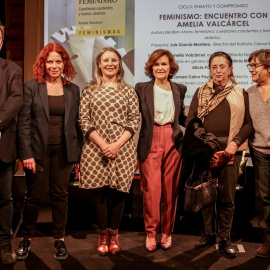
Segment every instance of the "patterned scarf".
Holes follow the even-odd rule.
[[[201,119],[203,121],[205,116],[216,107],[224,100],[234,87],[234,85],[231,80],[229,80],[223,90],[218,94],[214,97],[213,96],[214,92],[215,92],[213,88],[213,80],[209,80],[205,86],[199,88],[198,95],[198,104],[197,117]]]

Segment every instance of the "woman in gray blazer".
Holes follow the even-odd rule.
[[[54,256],[58,260],[65,259],[68,255],[64,240],[68,201],[68,186],[70,173],[73,163],[79,162],[81,146],[80,141],[80,130],[77,125],[78,109],[80,94],[79,87],[69,81],[75,77],[75,71],[68,54],[62,46],[56,43],[50,43],[42,49],[33,67],[34,80],[25,81],[24,90],[24,103],[18,118],[18,132],[19,156],[25,170],[27,183],[27,190],[23,215],[23,224],[22,239],[17,249],[17,256],[20,261],[27,257],[30,250],[30,245],[43,196],[46,190],[46,185],[49,185],[49,190],[51,199],[52,209],[54,245],[56,252]]]
[[[145,69],[146,73],[153,80],[143,83],[137,83],[135,87],[139,100],[142,123],[137,150],[138,154],[140,175],[141,177],[141,189],[143,194],[144,206],[144,214],[145,228],[147,236],[145,248],[151,253],[157,249],[156,236],[159,230],[161,224],[162,237],[161,242],[161,248],[165,250],[170,248],[172,244],[171,238],[171,234],[173,230],[177,201],[180,172],[182,161],[180,152],[183,134],[181,130],[180,125],[184,126],[186,117],[185,114],[184,99],[187,88],[183,85],[174,83],[171,80],[178,70],[178,66],[175,62],[173,55],[167,50],[160,49],[153,52],[147,61]],[[161,215],[160,212],[160,203],[161,205]]]

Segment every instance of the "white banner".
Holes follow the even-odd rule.
[[[188,91],[186,95],[185,104],[189,105],[196,89],[200,86],[205,84],[209,77],[208,62],[209,56],[216,51],[223,51],[230,54],[233,60],[234,71],[238,84],[247,89],[251,82],[251,78],[246,65],[248,64],[247,60],[251,52],[264,48],[270,48],[270,9],[269,0],[222,1],[220,0],[204,1],[190,0],[170,0],[166,1],[162,0],[135,0],[135,82],[150,80],[144,75],[144,66],[150,54],[157,49],[166,49],[172,52],[179,66],[179,70],[173,79],[176,82],[183,83],[188,87]]]

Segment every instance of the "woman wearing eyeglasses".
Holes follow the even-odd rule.
[[[206,133],[214,135],[220,144],[220,149],[224,151],[224,155],[228,157],[234,156],[234,164],[231,166],[223,166],[210,169],[211,173],[218,178],[218,198],[217,202],[210,205],[202,210],[205,230],[202,236],[196,244],[196,248],[201,249],[206,249],[216,243],[216,237],[219,237],[219,250],[227,257],[236,257],[236,251],[231,245],[230,233],[234,211],[234,199],[236,186],[239,174],[239,167],[242,155],[242,151],[248,148],[246,140],[252,131],[252,123],[249,115],[248,98],[246,91],[241,87],[237,85],[233,72],[232,59],[226,52],[215,52],[210,57],[209,62],[210,80],[203,86],[198,89],[195,94],[191,103],[186,123],[187,128],[199,118],[201,124]],[[218,159],[215,153],[210,161],[213,162]],[[201,159],[201,163],[206,162]]]
[[[247,89],[248,92],[250,108],[250,115],[253,123],[254,133],[249,142],[251,155],[255,172],[255,177],[258,182],[258,185],[262,203],[266,226],[265,235],[265,243],[256,251],[256,256],[261,257],[266,257],[270,256],[270,185],[269,187],[270,179],[270,121],[269,117],[270,103],[270,49],[262,49],[252,53],[249,57],[249,64],[247,65],[252,76],[252,81],[256,83]]]

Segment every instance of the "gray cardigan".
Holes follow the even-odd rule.
[[[270,112],[270,99],[264,101],[259,91],[257,83],[248,88],[249,106],[250,114],[253,124],[254,133],[254,137],[250,141],[253,148],[258,151],[265,154],[270,154],[270,116],[269,118]]]

